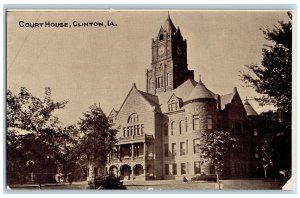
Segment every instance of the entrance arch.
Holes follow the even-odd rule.
[[[132,171],[130,166],[126,164],[125,164],[121,166],[120,169],[120,179],[123,180],[130,180],[132,175]]]
[[[144,174],[143,166],[140,164],[136,164],[133,168],[133,175],[135,176],[139,176],[143,174]]]
[[[109,167],[109,173],[110,175],[114,175],[114,176],[118,177],[118,173],[119,174],[117,166],[113,165]]]

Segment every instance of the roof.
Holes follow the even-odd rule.
[[[168,16],[168,17],[165,22],[163,26],[163,29],[168,32],[170,33],[171,32],[176,32],[176,28],[171,19],[169,15]]]
[[[247,116],[257,116],[258,114],[257,113],[250,104],[246,98],[244,105],[245,111],[246,109]]]
[[[108,117],[111,117],[114,113],[115,115],[119,112],[117,111],[113,108],[109,114]]]
[[[216,99],[215,96],[215,94],[208,89],[206,87],[201,80],[200,80],[194,88],[187,99],[185,100],[188,101],[189,101],[197,99]]]
[[[225,105],[231,103],[231,102],[233,98],[235,93],[234,92],[229,94],[223,95],[220,96],[221,100],[221,109],[225,109]]]
[[[148,93],[138,90],[142,95],[150,104],[150,105],[155,106],[155,108],[157,112],[161,112],[160,108],[159,101],[158,97],[149,93]]]
[[[177,98],[181,98],[184,102],[194,88],[196,86],[197,82],[190,78],[188,79],[175,89],[171,91],[164,92],[160,92],[155,95],[157,95],[159,100],[160,106],[162,112],[168,112],[168,102],[172,95],[174,94]]]

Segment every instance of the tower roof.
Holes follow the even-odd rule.
[[[186,101],[189,101],[197,99],[214,99],[215,101],[214,93],[212,92],[208,89],[206,87],[200,79],[199,81],[192,91],[188,98],[187,97]]]
[[[257,116],[258,114],[257,113],[253,108],[248,101],[247,97],[245,100],[244,107],[246,111],[248,117],[249,116]]]
[[[163,26],[163,28],[166,32],[171,33],[176,32],[176,28],[171,19],[168,13],[168,16]]]

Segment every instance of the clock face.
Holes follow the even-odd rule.
[[[160,46],[158,49],[158,54],[160,55],[164,54],[165,50],[165,47],[164,46]]]

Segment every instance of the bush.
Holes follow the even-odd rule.
[[[200,176],[193,177],[192,176],[191,181],[206,181],[213,182],[217,182],[217,176],[215,175],[198,175]]]

